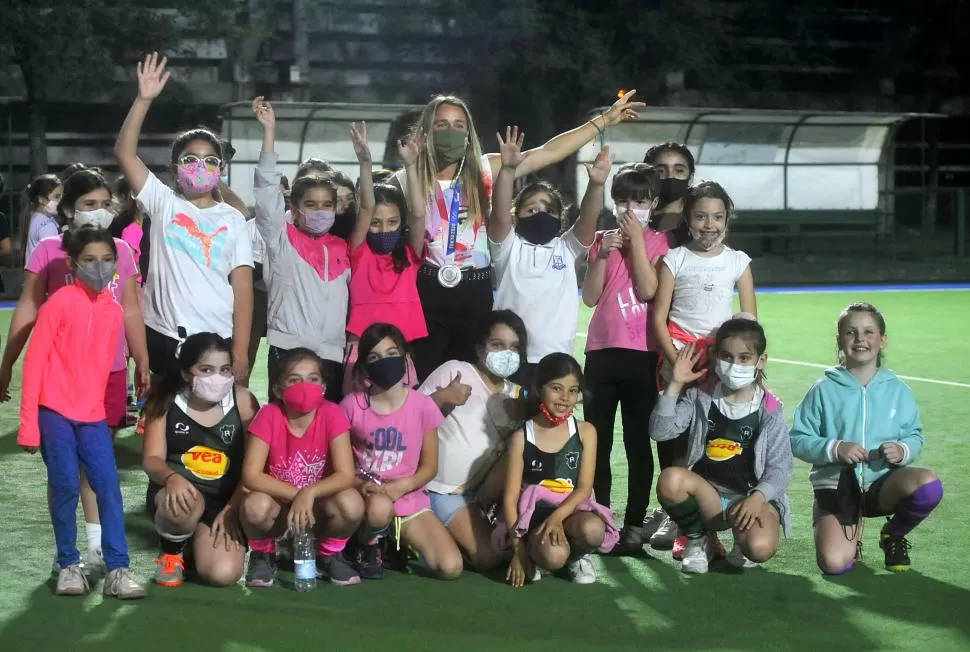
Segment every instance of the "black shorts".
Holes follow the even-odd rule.
[[[228,503],[228,499],[223,500],[204,493],[200,492],[205,501],[205,505],[204,510],[199,522],[211,528],[212,524],[221,511],[225,508]],[[150,517],[154,520],[157,509],[156,499],[158,495],[163,487],[149,482],[147,497],[147,506]]]
[[[871,484],[867,490],[862,494],[862,517],[874,517],[885,516],[892,513],[879,508],[879,498],[885,482],[897,469],[894,468]],[[834,514],[838,512],[837,490],[833,489],[816,489],[814,493],[815,499],[813,507],[813,524],[824,515]]]

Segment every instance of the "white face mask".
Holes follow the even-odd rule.
[[[489,372],[500,378],[506,378],[514,373],[519,369],[521,358],[519,352],[509,350],[487,352],[485,361],[485,365]]]
[[[58,202],[54,200],[49,200],[44,207],[44,212],[49,216],[54,216],[57,214],[57,210]]]
[[[736,391],[754,383],[757,376],[757,366],[748,366],[737,364],[732,364],[722,360],[717,360],[715,370],[718,377],[723,385],[728,389],[732,391]]]
[[[652,209],[631,209],[631,211],[643,227],[647,227],[649,223],[652,212]]]
[[[689,234],[691,238],[695,243],[697,247],[703,251],[710,251],[722,243],[726,235],[726,231],[722,231],[717,237],[709,240],[705,240],[703,235],[698,231],[692,228],[689,228]]]
[[[231,376],[226,376],[219,374],[213,374],[206,376],[193,376],[191,385],[192,393],[196,395],[201,400],[213,403],[217,403],[222,401],[227,396],[234,385],[234,378]]]
[[[75,227],[80,227],[88,224],[92,224],[103,229],[107,229],[110,225],[114,218],[114,213],[107,209],[102,208],[91,211],[76,211],[73,218],[73,223]]]

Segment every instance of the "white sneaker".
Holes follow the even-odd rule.
[[[568,564],[566,568],[571,581],[577,584],[591,584],[596,582],[596,575],[595,570],[589,555],[585,555]]]
[[[679,533],[677,525],[670,517],[665,515],[664,519],[650,539],[650,544],[652,548],[663,550],[671,549]]]
[[[51,575],[59,575],[62,570],[57,561],[57,556],[56,551],[52,562]],[[89,572],[83,559],[77,564],[87,576]]]
[[[134,579],[129,568],[116,568],[107,573],[105,577],[103,592],[104,596],[109,597],[115,597],[122,600],[142,599],[146,597],[147,593]]]
[[[682,571],[686,573],[699,574],[707,573],[711,556],[711,548],[707,535],[699,538],[694,538],[688,539],[682,562]]]
[[[732,549],[726,557],[726,562],[731,566],[738,569],[745,568],[753,568],[758,566],[758,563],[750,560],[743,554],[739,545],[735,543]]]
[[[59,570],[58,577],[55,591],[56,595],[71,596],[82,596],[88,594],[89,590],[89,585],[80,564],[75,564]]]
[[[531,583],[536,583],[540,581],[542,577],[542,574],[538,566],[534,566],[534,572],[532,576],[529,581]]]
[[[90,549],[82,563],[86,575],[90,576],[94,574],[102,575],[106,574],[106,568],[101,547],[93,549]]]

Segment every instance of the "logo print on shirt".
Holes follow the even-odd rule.
[[[574,470],[578,468],[578,465],[580,456],[578,452],[570,452],[565,455],[565,460],[566,466],[570,469]]]
[[[270,475],[299,489],[312,485],[322,479],[325,469],[327,460],[325,456],[321,456],[318,452],[308,453],[305,456],[303,451],[299,451],[289,459],[278,463],[269,465],[269,471]]]
[[[181,435],[185,435],[189,433],[189,426],[182,422],[177,422],[174,427],[175,433]]]
[[[552,262],[552,269],[559,271],[564,270],[566,267],[562,256],[558,255],[554,255]]]
[[[221,427],[220,431],[221,437],[224,443],[229,444],[232,440],[236,429],[235,425],[226,425]]]
[[[745,443],[750,441],[753,435],[753,429],[748,426],[741,426],[740,431],[741,442]]]
[[[189,215],[182,213],[178,213],[166,230],[165,239],[170,246],[185,253],[198,263],[208,268],[212,268],[212,261],[221,257],[224,240],[228,238],[229,229],[225,225],[218,227],[213,233],[206,233]]]
[[[364,442],[365,451],[363,456],[362,467],[370,473],[381,474],[391,471],[403,462],[407,447],[404,443],[403,433],[395,427],[379,428],[371,432]]]

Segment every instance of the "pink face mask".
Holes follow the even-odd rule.
[[[300,414],[305,414],[317,409],[323,403],[324,397],[323,393],[324,389],[322,385],[317,384],[306,381],[303,381],[289,386],[285,388],[282,394],[282,399],[285,406],[294,412]]]
[[[234,384],[234,378],[231,376],[226,376],[219,374],[214,374],[206,376],[193,376],[192,383],[192,392],[200,399],[204,401],[215,403],[221,402],[228,394]]]
[[[179,164],[177,168],[178,182],[183,191],[201,194],[211,192],[218,184],[220,180],[220,169],[207,166],[203,160],[196,162]]]

